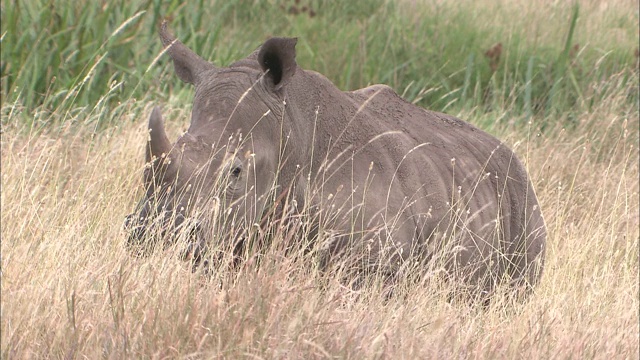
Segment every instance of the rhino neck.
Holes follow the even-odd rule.
[[[329,147],[333,147],[332,142],[340,136],[348,119],[353,118],[357,111],[357,105],[331,82],[325,77],[318,73],[298,68],[287,90],[287,117],[291,123],[291,128],[300,140],[299,163],[310,165],[309,169],[314,173],[320,163],[325,160],[325,154],[331,154]]]

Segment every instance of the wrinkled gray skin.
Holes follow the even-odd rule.
[[[529,289],[538,281],[544,259],[546,230],[537,199],[524,167],[511,150],[491,135],[457,118],[417,107],[402,99],[389,86],[377,85],[354,91],[342,92],[321,74],[298,67],[295,58],[296,38],[273,38],[266,41],[256,52],[226,68],[216,67],[198,56],[171,35],[162,24],[160,35],[180,79],[195,86],[195,95],[190,127],[173,145],[167,139],[158,107],[151,114],[146,159],[149,165],[145,171],[146,195],[135,214],[128,218],[129,244],[143,244],[151,238],[148,233],[152,223],[162,224],[162,234],[169,244],[180,229],[187,229],[193,251],[202,252],[211,241],[242,241],[242,232],[252,228],[268,210],[286,203],[294,213],[301,209],[317,223],[314,241],[322,241],[330,259],[346,254],[366,253],[366,265],[396,276],[405,264],[418,262],[433,269],[440,269],[487,293],[504,280],[513,287]],[[202,228],[215,217],[225,218],[215,234]],[[219,237],[221,225],[226,235]]]

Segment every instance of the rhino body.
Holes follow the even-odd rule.
[[[224,68],[216,67],[198,56],[168,33],[164,23],[159,33],[180,79],[196,86],[190,128],[172,146],[164,132],[160,112],[156,107],[150,117],[145,172],[146,194],[134,216],[128,219],[130,245],[149,241],[147,231],[152,223],[164,224],[163,236],[170,239],[186,224],[194,224],[191,240],[201,252],[212,241],[239,241],[274,208],[287,208],[279,213],[303,213],[316,224],[313,241],[322,241],[330,259],[355,253],[367,255],[358,258],[361,264],[396,275],[405,263],[440,264],[447,273],[482,291],[490,291],[500,283],[529,290],[539,279],[544,259],[546,230],[536,196],[525,169],[512,150],[492,136],[466,122],[446,114],[425,110],[402,99],[389,86],[377,85],[354,91],[341,91],[322,74],[300,68],[295,61],[295,38],[271,38],[246,58]],[[218,221],[218,233],[203,225]]]

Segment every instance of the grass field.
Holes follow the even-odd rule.
[[[347,1],[221,1],[216,4],[145,1],[84,2],[79,6],[67,7],[63,1],[2,1],[1,269],[0,352],[2,359],[43,358],[408,358],[559,358],[632,359],[640,357],[639,240],[640,236],[639,181],[638,4],[629,0],[561,2],[545,1],[375,1],[355,2]],[[156,59],[162,48],[153,26],[163,15],[171,16],[174,32],[189,46],[218,65],[226,65],[248,54],[269,35],[298,36],[298,64],[323,73],[343,89],[353,89],[382,81],[421,106],[450,113],[486,129],[512,146],[530,171],[548,227],[547,261],[541,282],[528,302],[519,305],[500,298],[485,309],[446,300],[446,291],[438,287],[401,285],[396,294],[386,301],[375,287],[355,292],[276,249],[268,249],[260,266],[250,259],[237,271],[206,277],[195,274],[173,254],[158,253],[146,259],[134,259],[125,251],[122,222],[141,196],[146,120],[153,105],[162,104],[172,140],[187,127],[193,91],[178,81],[166,57]]]

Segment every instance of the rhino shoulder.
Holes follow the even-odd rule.
[[[376,100],[394,98],[399,98],[399,96],[392,88],[387,85],[381,84],[376,84],[360,89],[348,92],[346,93],[350,96],[355,100],[360,102]]]

